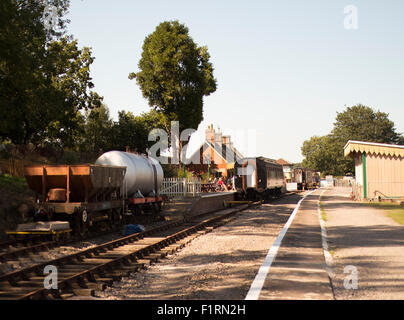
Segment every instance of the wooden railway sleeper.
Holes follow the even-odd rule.
[[[67,286],[61,291],[66,291],[78,289],[85,289],[100,290],[104,290],[107,284],[103,283],[99,283],[95,281],[97,280],[91,281],[88,280],[90,279],[85,279],[81,277],[80,277],[76,280],[78,281],[74,281],[68,282]]]
[[[61,293],[62,293],[60,289],[56,289],[52,290],[51,288],[51,293],[50,291],[47,295],[46,293],[44,294],[48,296],[47,297],[48,300],[56,300],[56,299],[60,300],[61,298]]]
[[[113,283],[115,281],[120,281],[122,278],[122,274],[118,273],[114,270],[115,271],[112,271],[105,273],[105,277],[108,278],[112,279]]]
[[[126,266],[128,266],[132,264],[130,257],[127,257],[121,260],[121,265]]]
[[[77,285],[82,288],[86,288],[87,284],[86,278],[83,277],[85,276],[81,276],[77,278],[76,281]]]
[[[106,286],[110,286],[112,285],[114,280],[111,278],[106,277],[104,273],[102,276],[94,276],[94,279],[95,277],[97,283],[105,284]]]
[[[137,261],[136,263],[142,262],[143,257],[144,262],[148,264],[164,256],[168,253],[177,250],[198,236],[198,230],[202,230],[205,228],[207,232],[216,227],[214,221],[209,222],[211,223],[203,223],[187,230],[184,230],[152,245],[146,249],[141,249],[128,255],[119,258],[115,261],[106,262],[104,266],[100,266],[100,268],[95,268],[93,272],[89,272],[85,273],[89,281],[95,283],[101,279],[107,281],[111,278],[116,279],[120,277],[118,273],[114,269],[119,268],[124,269],[129,268],[133,270],[130,261]],[[80,262],[83,258],[80,254],[74,257]],[[166,248],[165,252],[156,253],[164,248]],[[98,251],[107,251],[105,247]],[[93,251],[93,255],[97,256],[97,251]],[[128,242],[120,242],[121,245]],[[177,241],[180,243],[173,244]],[[192,237],[192,233],[196,233]],[[99,274],[98,278],[95,274]]]
[[[95,273],[93,272],[88,272],[86,276],[88,281],[92,283],[96,283],[97,282]]]
[[[100,281],[104,281],[99,279],[107,279],[106,274],[105,270],[104,270],[100,268],[101,269],[94,270],[94,272],[92,272],[92,275],[97,282]]]
[[[132,273],[136,272],[141,269],[145,269],[143,268],[145,267],[143,263],[135,263],[130,265],[121,267],[120,270],[122,270],[126,271],[130,273]]]
[[[30,278],[29,274],[27,273],[22,273],[20,278],[23,280],[29,280]]]
[[[84,289],[73,289],[72,291],[76,296],[85,297],[90,296],[94,296],[96,290],[95,290],[91,288],[88,288]]]

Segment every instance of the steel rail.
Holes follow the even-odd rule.
[[[100,275],[105,274],[108,269],[112,271],[115,267],[119,269],[120,264],[127,265],[131,263],[135,263],[137,268],[139,264],[138,261],[146,256],[156,252],[185,238],[203,229],[211,226],[221,221],[234,215],[243,209],[238,208],[232,210],[228,213],[208,219],[186,228],[168,236],[163,239],[127,254],[123,254],[110,261],[91,267],[90,269],[79,272],[65,279],[58,281],[58,290],[52,294],[58,297],[64,289],[70,289],[73,282],[83,283],[85,281],[96,282],[94,275],[94,273]],[[22,296],[18,299],[31,299],[37,297],[44,297],[48,293],[53,293],[45,288],[40,288]],[[244,209],[249,207],[247,205]]]
[[[199,221],[209,213],[194,217],[194,220],[199,220],[192,222],[187,219],[180,221],[165,224],[151,229],[102,244],[92,248],[86,249],[76,253],[55,259],[1,276],[0,277],[0,283],[3,282],[3,287],[0,299],[8,297],[14,299],[30,299],[38,297],[43,297],[49,294],[56,296],[60,296],[60,292],[70,288],[75,285],[81,287],[86,287],[85,282],[96,286],[95,274],[101,275],[109,270],[114,266],[125,264],[127,265],[134,264],[134,272],[137,268],[144,267],[144,263],[135,262],[139,259],[147,257],[147,255],[162,249],[189,235],[196,233],[201,230],[226,218],[249,207],[243,208],[223,209],[231,212],[226,214],[222,214],[212,218]],[[36,289],[22,295],[17,290],[24,291],[24,286],[29,284],[36,286],[41,285],[39,278],[43,277],[43,270],[48,265],[53,265],[58,267],[62,270],[65,265],[72,266],[81,269],[85,267],[84,259],[92,260],[111,260],[101,263],[97,263],[86,270],[82,270],[59,281],[58,286],[59,290],[57,292],[43,288]],[[140,243],[142,239],[150,239],[146,237],[169,230],[172,233],[163,239],[153,242],[153,238],[150,238],[153,243],[149,244],[144,243]],[[125,254],[119,254],[114,260],[108,254],[115,254],[120,250],[113,251],[120,247],[125,248],[126,245],[131,246],[140,246],[145,245],[145,247],[132,249],[132,252]],[[194,225],[184,228],[180,227],[182,223],[188,224],[193,223]],[[4,286],[7,281],[10,292],[9,296],[7,290]],[[182,228],[180,230],[170,230],[175,228]],[[30,278],[35,278],[35,281],[30,281]],[[133,243],[139,241],[139,245]],[[33,274],[37,275],[37,277],[31,275]]]
[[[0,276],[0,282],[9,281],[11,285],[21,279],[26,279],[30,273],[42,274],[44,268],[48,265],[53,265],[58,266],[75,259],[81,259],[85,257],[91,256],[93,253],[97,255],[105,250],[115,248],[124,245],[142,238],[145,236],[170,228],[179,224],[179,222],[174,222],[160,226],[141,232],[137,233],[115,240],[90,248],[82,250],[78,252],[55,259],[51,260],[32,266],[6,274]]]

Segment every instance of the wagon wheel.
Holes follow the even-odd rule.
[[[81,238],[83,238],[87,235],[88,231],[88,226],[89,218],[88,214],[86,210],[83,210],[76,213],[75,230],[76,234]]]

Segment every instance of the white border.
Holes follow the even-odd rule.
[[[325,259],[327,272],[330,278],[333,279],[334,275],[335,275],[332,269],[333,262],[332,257],[328,249],[326,226],[326,222],[322,219],[320,205],[321,198],[325,192],[326,190],[327,189],[323,190],[319,197],[318,202],[318,214],[320,223],[322,239],[322,245]]]

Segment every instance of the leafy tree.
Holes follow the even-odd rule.
[[[64,148],[72,148],[76,146],[76,140],[83,132],[84,119],[80,111],[85,111],[100,106],[102,98],[96,93],[89,90],[89,88],[93,88],[90,75],[90,66],[94,59],[89,48],[78,49],[76,40],[70,41],[65,37],[58,41],[53,41],[49,44],[47,52],[47,63],[44,67],[48,70],[48,75],[45,81],[48,85],[43,92],[37,91],[35,93],[42,103],[39,103],[34,100],[26,105],[29,112],[25,117],[24,129],[28,139],[36,144],[45,143],[49,143]]]
[[[210,56],[206,46],[199,47],[189,35],[188,27],[176,21],[164,22],[157,26],[154,32],[146,37],[143,46],[143,50],[139,65],[140,72],[130,73],[129,78],[136,80],[141,89],[143,96],[148,99],[149,105],[164,116],[164,128],[169,132],[170,121],[179,121],[181,131],[186,128],[196,128],[203,119],[203,97],[212,93],[216,90],[216,81],[213,76],[213,66],[209,60]]]
[[[138,116],[141,121],[143,122],[145,127],[149,134],[153,129],[157,129],[164,128],[165,124],[165,119],[164,117],[165,116],[153,109],[148,112],[143,113]]]
[[[118,114],[118,121],[113,125],[112,132],[112,138],[114,149],[125,150],[128,146],[131,150],[146,154],[146,149],[156,142],[148,141],[149,132],[153,129],[161,127],[162,122],[161,115],[152,110],[151,112],[146,113],[136,116],[131,112],[121,111]]]
[[[359,104],[346,109],[337,115],[332,132],[328,135],[320,137],[315,136],[304,142],[302,148],[302,154],[305,158],[302,165],[321,171],[324,174],[330,174],[340,176],[350,172],[354,172],[354,164],[353,160],[345,157],[343,149],[348,140],[356,140],[372,142],[395,144],[403,144],[404,140],[402,135],[397,133],[393,122],[388,119],[388,114],[378,111],[374,111],[372,108]]]
[[[82,148],[86,151],[92,152],[105,151],[111,149],[111,138],[113,123],[112,119],[110,117],[108,108],[105,104],[101,104],[101,106],[88,110],[85,114],[85,121],[83,137]]]
[[[301,149],[303,154],[305,158],[303,161],[302,166],[310,168],[314,168],[319,171],[324,172],[328,172],[333,165],[333,159],[328,149],[330,136],[313,136],[308,140],[304,141],[303,145]]]
[[[338,176],[343,175],[351,170],[352,161],[350,159],[346,159],[343,155],[343,147],[333,135],[329,134],[324,136],[315,136],[304,142],[302,148],[302,153],[305,158],[302,164],[304,167],[311,168],[324,174],[325,175],[329,174]]]
[[[379,111],[375,111],[371,108],[360,104],[347,108],[344,112],[338,113],[336,119],[332,133],[335,138],[345,144],[349,140],[354,140],[369,141],[373,142],[395,144],[400,143],[402,138],[401,134],[397,133],[394,124],[394,122],[388,119],[389,114]]]
[[[93,87],[89,73],[89,68],[94,59],[89,48],[78,49],[77,41],[71,41],[70,37],[64,36],[67,20],[63,20],[63,15],[67,12],[69,5],[69,0],[55,0],[47,2],[57,7],[58,25],[55,29],[48,29],[44,27],[43,14],[46,2],[23,0],[2,0],[0,6],[0,93],[0,139],[9,140],[16,144],[26,144],[30,142],[37,144],[43,143],[55,144],[61,147],[72,147],[75,143],[75,139],[80,132],[83,119],[79,111],[99,105],[101,98],[96,93],[91,91]]]

